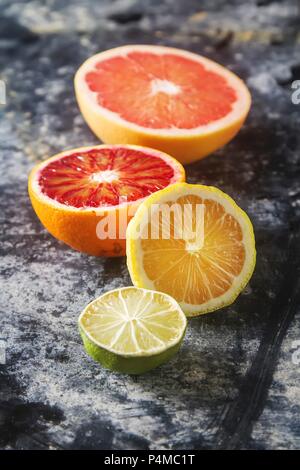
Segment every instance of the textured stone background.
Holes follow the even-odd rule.
[[[82,1],[78,0],[20,1],[0,0],[0,76],[7,84],[7,105],[0,108],[0,188],[1,246],[0,337],[7,341],[7,364],[0,366],[0,448],[151,449],[204,449],[208,448],[293,449],[300,447],[300,403],[299,366],[291,360],[296,340],[300,340],[299,291],[299,128],[300,106],[291,104],[291,83],[300,77],[299,5],[297,1],[153,0]],[[85,256],[71,250],[51,237],[42,227],[34,214],[27,196],[27,175],[34,163],[64,149],[97,142],[78,113],[71,80],[79,64],[93,53],[126,43],[145,43],[177,46],[203,54],[224,64],[245,79],[253,95],[253,107],[246,125],[232,143],[208,158],[187,168],[189,181],[215,185],[227,192],[248,212],[254,222],[258,253],[257,268],[249,286],[230,308],[191,321],[182,351],[170,363],[141,377],[120,376],[103,370],[84,353],[77,331],[76,320],[85,304],[108,289],[130,284],[124,259],[104,260]]]

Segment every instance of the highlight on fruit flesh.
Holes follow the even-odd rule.
[[[227,143],[238,132],[250,109],[251,97],[246,85],[234,74],[220,65],[202,56],[179,49],[159,46],[129,45],[102,52],[88,59],[78,70],[75,77],[75,88],[77,100],[81,111],[87,123],[99,138],[108,143],[127,143],[144,145],[166,151],[183,163],[188,163],[205,156]]]
[[[248,216],[230,197],[215,187],[177,183],[152,195],[139,207],[127,230],[127,264],[133,284],[140,287],[158,290],[167,293],[175,298],[187,316],[194,316],[216,310],[232,303],[247,284],[254,270],[256,257],[253,227]],[[190,229],[186,230],[189,224]]]
[[[89,304],[83,311],[78,320],[80,333],[87,353],[95,360],[105,367],[115,371],[130,374],[138,374],[146,372],[166,362],[177,352],[184,337],[187,322],[185,316],[176,301],[168,295],[150,290],[140,289],[131,286],[117,289],[104,294]]]
[[[174,159],[168,155],[152,149],[137,146],[119,145],[101,145],[76,149],[61,153],[37,165],[30,174],[28,186],[30,198],[34,209],[42,223],[52,235],[75,249],[90,254],[100,256],[120,256],[125,254],[126,230],[128,222],[132,217],[141,201],[154,192],[168,185],[178,181],[184,181],[185,175],[183,167]],[[110,225],[107,232],[99,234],[99,227],[103,226],[108,218]]]

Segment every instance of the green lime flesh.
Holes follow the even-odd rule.
[[[106,368],[118,373],[138,375],[145,373],[169,361],[177,352],[180,348],[185,332],[179,342],[161,353],[152,356],[130,357],[125,357],[111,352],[97,345],[90,340],[85,333],[82,328],[78,328],[81,335],[86,352],[96,361]]]

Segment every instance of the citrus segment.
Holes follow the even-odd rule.
[[[182,183],[178,183],[153,195],[141,205],[127,229],[127,246],[128,266],[132,280],[136,286],[159,290],[173,296],[179,303],[187,315],[195,315],[218,309],[233,302],[236,297],[245,286],[252,274],[255,263],[255,245],[252,225],[248,217],[235,203],[231,198],[216,188]],[[165,207],[176,207],[167,217],[163,216]],[[202,218],[198,218],[198,207],[202,208]],[[188,224],[191,230],[186,230]]]
[[[29,178],[29,193],[34,208],[43,225],[56,237],[76,249],[93,255],[116,256],[125,255],[125,232],[127,224],[141,201],[154,192],[178,181],[184,181],[184,171],[181,165],[174,159],[166,154],[150,149],[134,146],[109,146],[86,147],[65,152],[55,156],[38,165],[33,169]],[[116,227],[110,227],[111,231],[109,236],[101,238],[97,232],[98,223],[108,215],[113,216],[109,219]]]
[[[186,329],[186,319],[177,302],[168,295],[158,292],[132,287],[127,287],[108,292],[89,304],[79,317],[79,327],[87,352],[96,360],[105,366],[114,370],[126,373],[143,373],[161,364],[167,360],[178,350]]]
[[[93,56],[82,65],[75,76],[75,89],[78,102],[83,115],[89,125],[99,138],[109,143],[121,142],[146,145],[169,152],[184,163],[200,158],[223,145],[239,130],[249,111],[251,99],[248,89],[240,79],[230,71],[210,60],[196,54],[177,49],[158,46],[134,46],[116,48]]]

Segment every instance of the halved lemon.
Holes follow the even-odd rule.
[[[182,183],[177,183],[154,194],[144,201],[129,224],[127,230],[127,262],[132,281],[135,286],[158,290],[174,297],[188,316],[194,316],[216,310],[232,303],[246,285],[254,270],[256,257],[254,233],[250,219],[242,209],[227,195],[215,187]]]
[[[187,323],[186,318],[179,305],[173,298],[166,294],[149,290],[136,288],[131,286],[114,290],[104,294],[90,303],[79,316],[79,328],[86,350],[91,357],[105,367],[116,371],[131,374],[140,374],[156,367],[169,360],[178,350],[183,339]]]

